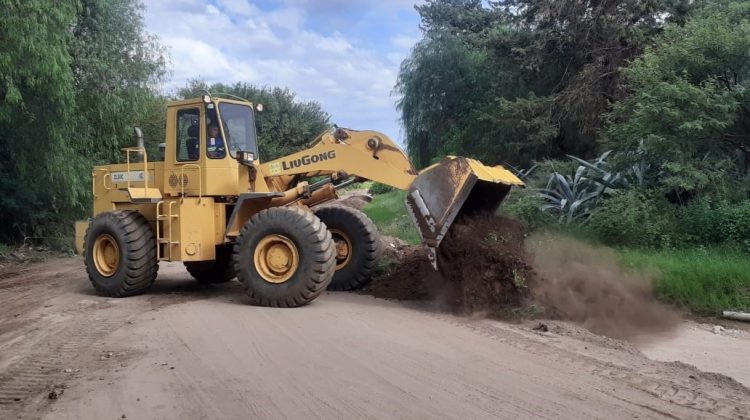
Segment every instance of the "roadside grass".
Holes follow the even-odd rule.
[[[664,250],[626,249],[618,251],[622,264],[626,267],[653,269],[657,270],[654,289],[660,299],[682,306],[696,313],[714,315],[724,310],[750,311],[750,256],[730,246],[718,246],[720,247]]]
[[[404,201],[406,195],[405,191],[396,190],[387,193],[374,195],[373,200],[362,209],[378,228],[381,234],[396,237],[403,240],[409,244],[416,245],[420,243],[420,236],[407,213]]]

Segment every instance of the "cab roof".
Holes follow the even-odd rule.
[[[170,101],[167,103],[167,107],[178,107],[186,105],[199,105],[204,103],[202,97],[197,97],[188,99],[176,101]],[[249,101],[244,101],[225,98],[215,97],[211,97],[213,103],[218,105],[220,103],[229,103],[248,106],[252,108],[255,107],[253,103]]]

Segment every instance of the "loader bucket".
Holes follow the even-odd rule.
[[[433,267],[437,268],[436,250],[456,218],[483,212],[495,212],[510,190],[511,186],[524,186],[524,183],[509,171],[499,166],[489,167],[473,159],[449,156],[439,163],[422,170],[411,185],[406,198],[406,206],[415,225],[420,233],[423,243],[428,249],[428,254]]]

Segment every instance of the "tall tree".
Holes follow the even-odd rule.
[[[642,57],[634,61],[625,72],[628,88],[633,93],[628,99],[618,104],[610,117],[612,122],[607,131],[609,146],[623,151],[640,150],[640,154],[631,156],[649,161],[653,173],[660,174],[658,184],[678,197],[688,197],[705,190],[715,191],[719,185],[746,177],[750,166],[750,40],[750,2],[742,0],[726,0],[712,3],[698,12],[682,26],[670,25]]]
[[[522,164],[544,157],[559,157],[567,153],[590,157],[596,152],[598,132],[604,125],[603,115],[611,109],[611,104],[626,97],[627,93],[622,87],[620,68],[642,53],[644,47],[662,28],[666,21],[682,20],[692,1],[686,0],[584,0],[508,0],[490,1],[488,5],[478,0],[428,0],[416,9],[422,17],[423,40],[402,67],[396,89],[403,97],[399,103],[403,118],[410,152],[430,150],[428,158],[414,155],[423,164],[442,150],[433,144],[447,145],[451,151],[477,153],[479,157],[493,162],[506,161]],[[482,91],[479,97],[474,96],[460,118],[442,122],[439,117],[428,121],[412,118],[436,107],[429,96],[442,96],[457,86],[469,86],[467,96]],[[429,94],[416,87],[427,79],[445,79],[441,74],[455,63],[455,54],[444,54],[446,36],[454,39],[452,45],[460,45],[464,57],[481,54],[484,58],[471,73],[457,71],[454,79],[432,85]],[[475,74],[486,75],[478,79]]]
[[[47,237],[64,235],[72,231],[71,220],[84,216],[90,204],[90,171],[93,164],[112,159],[122,145],[131,138],[129,127],[138,123],[143,101],[154,99],[154,85],[163,73],[164,61],[160,47],[143,31],[141,3],[136,0],[30,0],[26,1],[0,0],[0,95],[3,99],[0,103],[0,192],[5,198],[0,201],[0,241],[12,241],[27,237]]]

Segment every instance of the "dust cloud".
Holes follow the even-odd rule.
[[[547,235],[535,235],[526,240],[526,248],[531,258],[530,263],[537,275],[531,291],[533,299],[545,308],[546,315],[579,323],[593,332],[616,338],[629,338],[668,331],[676,327],[680,318],[676,312],[655,300],[652,290],[653,273],[623,268],[614,252],[609,248],[592,246],[570,238]]]

